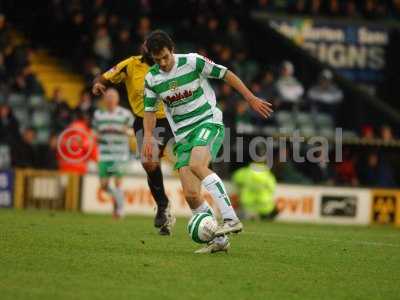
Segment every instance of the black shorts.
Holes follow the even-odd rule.
[[[174,141],[174,136],[171,129],[167,119],[163,118],[161,119],[157,119],[156,123],[156,127],[153,133],[154,136],[158,142],[159,149],[162,154],[166,146],[170,140]],[[138,150],[141,151],[143,143],[143,135],[144,131],[143,124],[143,118],[135,116],[135,119],[133,125],[133,129],[134,129],[137,142]]]

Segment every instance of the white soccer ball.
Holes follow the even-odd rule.
[[[188,224],[188,229],[189,235],[192,240],[197,243],[206,243],[212,240],[214,236],[215,231],[217,230],[218,224],[211,214],[207,213],[198,213],[193,215]]]

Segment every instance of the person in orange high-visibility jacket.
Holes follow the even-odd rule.
[[[57,152],[57,156],[60,171],[75,173],[82,175],[86,174],[88,169],[88,162],[91,160],[97,161],[98,157],[98,150],[95,136],[88,123],[87,117],[83,115],[79,115],[58,137]]]

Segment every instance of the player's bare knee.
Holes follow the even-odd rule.
[[[205,167],[199,162],[194,161],[190,161],[189,166],[190,170],[197,176],[201,176],[201,175],[204,171]]]
[[[154,172],[159,166],[159,164],[155,162],[142,162],[142,165],[146,172],[149,173]]]

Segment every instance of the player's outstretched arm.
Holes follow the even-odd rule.
[[[143,120],[144,134],[143,145],[142,154],[146,161],[152,161],[153,147],[154,142],[153,139],[153,131],[156,125],[156,116],[155,112],[153,112],[145,111]]]
[[[122,61],[117,64],[111,68],[107,71],[100,75],[95,78],[92,89],[93,94],[98,95],[104,94],[104,93],[108,86],[115,84],[116,85],[129,78],[128,73],[130,69],[127,67],[131,61],[131,57],[127,59]]]
[[[241,94],[248,103],[253,110],[257,112],[265,118],[269,117],[273,112],[271,103],[265,100],[263,100],[255,96],[247,87],[242,81],[239,77],[229,70],[228,70],[224,78],[225,82],[228,84]]]

